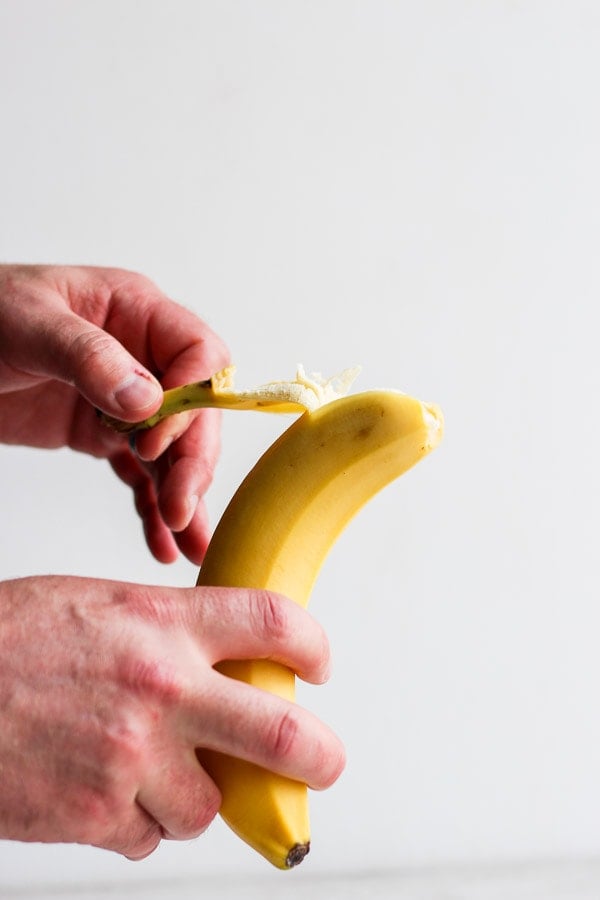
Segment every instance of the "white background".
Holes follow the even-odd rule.
[[[310,607],[329,629],[336,669],[328,687],[300,689],[300,699],[333,725],[347,743],[348,769],[331,791],[312,797],[313,851],[296,875],[458,862],[596,855],[600,850],[598,489],[598,305],[600,9],[595,2],[346,0],[178,0],[0,0],[0,260],[104,264],[137,269],[210,322],[230,345],[240,387],[294,374],[296,362],[329,375],[358,362],[364,367],[356,388],[391,386],[439,403],[446,415],[446,438],[437,452],[371,502],[344,534],[325,565]],[[0,447],[2,514],[0,557],[2,577],[59,572],[188,586],[198,573],[185,562],[161,568],[146,552],[130,497],[105,464],[64,451],[46,452]],[[138,865],[90,848],[0,844],[0,886],[71,882],[108,883],[187,875],[265,873],[265,864],[218,822],[197,842],[167,845]],[[282,420],[231,414],[225,419],[223,457],[208,499],[213,521],[256,456],[282,427]]]

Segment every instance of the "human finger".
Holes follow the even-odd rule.
[[[163,386],[169,388],[208,377],[229,364],[230,358],[229,352],[224,342],[207,323],[190,310],[163,295],[154,300],[148,321],[147,342],[153,362],[160,372]]]
[[[214,466],[220,447],[221,410],[216,409],[200,409],[168,416],[150,429],[138,431],[135,437],[135,449],[138,456],[145,461],[154,461],[167,451],[171,454],[174,447],[180,447],[180,453],[193,453]],[[181,444],[182,438],[186,438],[186,444]]]
[[[242,759],[277,773],[302,782],[317,790],[325,789],[335,782],[344,768],[345,754],[341,741],[324,723],[307,710],[272,693],[215,672],[193,704],[188,720],[190,739],[195,740],[200,748],[216,751]]]
[[[221,802],[220,792],[208,774],[201,766],[193,748],[187,745],[168,762],[155,768],[146,777],[137,795],[137,802],[160,824],[164,837],[168,839],[189,840],[198,836],[206,830],[218,812]]]
[[[174,539],[181,553],[191,562],[199,567],[202,563],[211,538],[209,518],[204,500],[200,499],[190,522],[182,531],[173,533]]]
[[[173,562],[179,555],[179,550],[170,529],[166,526],[158,509],[158,497],[153,477],[145,466],[135,456],[128,448],[122,448],[109,457],[109,463],[119,478],[132,489],[134,496],[134,502],[136,510],[142,521],[145,538],[150,550],[158,561],[165,563]]]
[[[180,433],[181,423],[174,421],[175,430],[166,440],[169,449],[164,449],[164,439],[153,434],[157,429],[151,429],[148,433],[139,435],[136,447],[137,455],[152,459],[157,451],[161,451],[161,455],[145,467],[152,473],[160,515],[163,523],[173,534],[173,541],[170,547],[177,546],[191,562],[199,565],[202,561],[209,541],[209,527],[205,507],[202,499],[212,480],[220,449],[220,412],[216,410],[201,410],[184,433]],[[165,542],[164,533],[154,517],[154,534],[161,534],[161,547]],[[183,428],[189,423],[189,417],[185,415],[172,417],[176,420],[184,419]],[[168,421],[162,425],[170,426]]]
[[[118,451],[109,456],[109,463],[119,478],[133,490],[135,508],[142,521],[145,540],[154,557],[160,562],[167,563],[175,562],[181,551],[193,564],[200,565],[204,557],[210,538],[208,518],[203,500],[191,493],[190,500],[190,519],[182,530],[174,533],[164,520],[160,510],[156,483],[160,476],[149,470],[159,468],[158,462],[148,466],[144,464],[127,448],[120,447]]]
[[[191,589],[190,630],[201,639],[202,650],[211,665],[226,659],[270,659],[289,667],[303,680],[316,684],[326,682],[330,672],[330,651],[328,639],[323,629],[314,617],[292,600],[276,593],[262,590],[202,586]]]
[[[174,536],[162,519],[154,500],[144,505],[139,507],[136,501],[136,508],[141,509],[140,515],[142,519],[144,536],[149,549],[158,562],[166,564],[175,562],[179,556],[179,550]]]
[[[174,531],[180,531],[189,524],[199,499],[204,496],[212,480],[220,449],[220,413],[216,410],[204,410],[193,422],[185,433],[174,442],[167,452],[168,467],[160,471],[158,487],[159,507],[165,523]]]
[[[139,804],[133,801],[126,815],[121,815],[116,826],[113,831],[100,839],[92,842],[93,846],[116,852],[131,860],[140,860],[147,857],[156,850],[164,836],[160,823]]]
[[[30,314],[28,323],[27,352],[28,358],[21,361],[22,368],[32,374],[50,376],[74,386],[92,406],[112,415],[131,421],[142,419],[156,410],[162,400],[162,387],[152,373],[126,350],[118,340],[101,328],[69,310],[49,306]]]

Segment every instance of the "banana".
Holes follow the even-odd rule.
[[[319,571],[333,543],[350,520],[371,497],[434,449],[442,438],[443,420],[440,408],[394,391],[369,391],[335,399],[299,416],[263,455],[238,488],[215,529],[197,580],[200,585],[242,586],[277,591],[306,606]],[[307,787],[245,761],[200,748],[197,755],[222,792],[221,816],[239,836],[275,866],[287,870],[302,861],[310,846]],[[255,661],[224,661],[217,668],[223,673],[293,701],[295,696],[295,677],[289,669],[267,660]]]

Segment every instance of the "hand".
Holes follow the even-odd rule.
[[[318,789],[331,785],[345,763],[342,746],[325,725],[301,707],[215,672],[212,665],[226,658],[270,658],[285,664],[307,681],[320,683],[328,676],[329,652],[323,631],[305,610],[285,598],[263,592],[218,588],[171,589],[79,578],[49,576],[0,582],[0,839],[43,842],[77,842],[114,850],[134,860],[148,856],[164,838],[190,839],[204,831],[221,805],[219,792],[197,760],[195,748],[204,747],[228,753],[305,782]]]
[[[171,563],[181,550],[193,563],[201,563],[208,540],[208,527],[202,498],[210,482],[219,449],[219,414],[213,410],[195,411],[170,418],[138,438],[135,454],[123,437],[114,434],[97,419],[95,408],[128,421],[138,421],[157,411],[164,389],[208,377],[230,361],[222,341],[196,316],[166,297],[154,284],[141,275],[116,269],[46,266],[0,266],[0,442],[47,448],[67,446],[108,460],[119,477],[132,487],[148,544],[156,559]]]

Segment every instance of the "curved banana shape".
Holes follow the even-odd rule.
[[[440,442],[443,428],[441,410],[400,393],[389,391],[371,391],[337,399],[299,417],[264,454],[239,487],[216,528],[199,575],[198,584],[249,587],[278,591],[306,607],[316,578],[327,553],[346,524],[371,497],[421,459]],[[299,863],[310,849],[307,787],[252,764],[211,751],[199,750],[197,755],[222,792],[221,817],[244,840],[276,866],[285,870]],[[294,673],[277,663],[262,661],[228,661],[217,666],[221,672],[293,700],[295,695]]]

